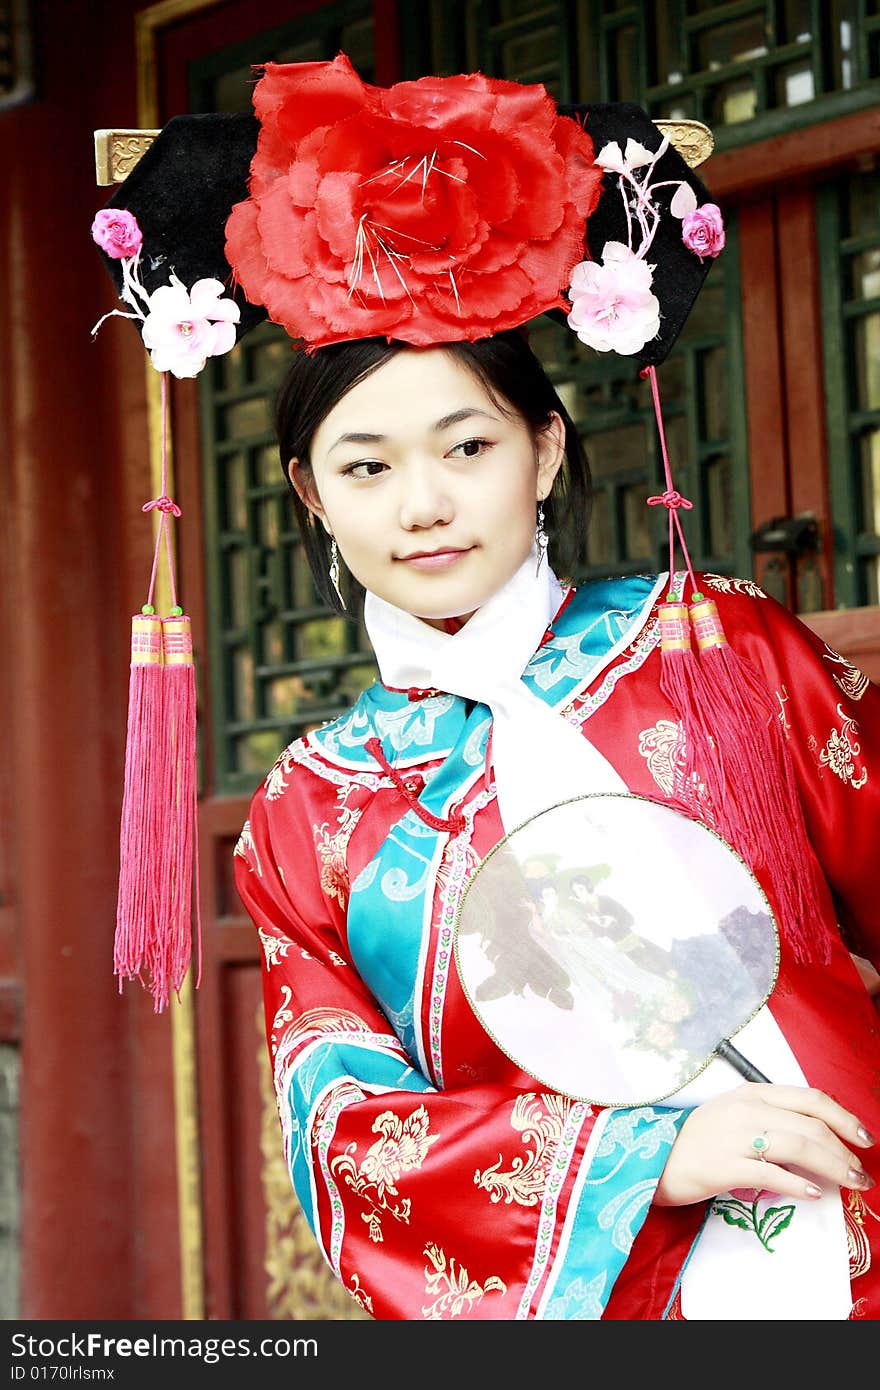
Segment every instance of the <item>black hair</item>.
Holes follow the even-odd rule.
[[[549,559],[557,573],[568,577],[576,568],[584,546],[592,496],[589,465],[581,438],[543,367],[520,330],[510,330],[473,342],[456,342],[442,345],[476,376],[499,409],[516,411],[535,436],[547,426],[554,411],[562,418],[565,431],[565,461],[544,504],[545,528],[550,538]],[[334,611],[343,611],[328,577],[330,561],[330,537],[293,488],[287,469],[291,459],[296,458],[302,470],[309,472],[311,442],[322,421],[350,389],[410,344],[394,340],[371,338],[326,346],[310,353],[298,348],[275,403],[275,426],[282,470],[292,490],[295,513],[316,589]]]

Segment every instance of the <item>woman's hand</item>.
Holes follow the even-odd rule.
[[[766,1084],[746,1083],[695,1108],[682,1126],[670,1153],[653,1200],[657,1205],[676,1206],[698,1202],[737,1188],[765,1189],[791,1197],[819,1198],[825,1185],[865,1191],[875,1184],[865,1171],[857,1151],[870,1148],[875,1142],[856,1116],[818,1089]],[[756,1136],[768,1141],[763,1160],[751,1144]]]

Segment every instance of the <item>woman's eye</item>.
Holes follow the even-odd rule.
[[[477,457],[487,448],[491,447],[490,442],[484,439],[478,438],[475,438],[464,441],[453,448],[450,452],[454,455],[459,450],[463,452],[463,456],[469,458]]]
[[[375,477],[387,466],[379,460],[367,460],[352,464],[342,470],[344,476],[349,476],[357,478]]]

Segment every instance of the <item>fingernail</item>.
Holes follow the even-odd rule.
[[[869,1177],[865,1172],[859,1169],[851,1167],[848,1171],[848,1176],[853,1185],[863,1188],[869,1188],[874,1186],[874,1180]]]
[[[863,1126],[859,1126],[857,1133],[861,1141],[868,1145],[872,1145],[876,1142],[873,1137]]]
[[[822,1190],[817,1186],[811,1183],[807,1183],[805,1189],[806,1195],[813,1198],[818,1198],[822,1196]]]

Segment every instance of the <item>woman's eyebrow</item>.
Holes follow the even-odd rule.
[[[480,417],[492,420],[496,418],[489,413],[477,408],[463,408],[447,414],[430,427],[433,432],[439,433],[470,418]],[[346,443],[369,444],[379,444],[387,442],[387,436],[378,433],[360,432],[346,432],[339,437],[327,451],[328,456],[339,446]]]
[[[492,420],[496,417],[483,410],[471,407],[457,410],[443,417],[432,426],[433,432],[440,432],[469,418],[480,417]]]
[[[328,455],[341,445],[345,443],[375,444],[385,442],[386,436],[377,433],[355,432],[348,432],[341,435],[327,451]]]

